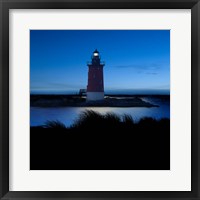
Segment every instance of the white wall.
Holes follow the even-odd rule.
[[[104,98],[104,92],[87,92],[87,101],[88,101],[103,100]]]

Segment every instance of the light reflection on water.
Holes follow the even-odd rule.
[[[142,99],[151,103],[153,103],[160,106],[161,107],[144,108],[146,107],[131,107],[127,108],[111,107],[67,107],[51,108],[47,108],[31,107],[30,110],[30,124],[31,126],[35,126],[44,124],[47,120],[58,120],[65,124],[66,126],[70,126],[78,117],[79,114],[83,111],[87,109],[93,110],[101,113],[104,114],[108,112],[112,112],[120,115],[127,114],[131,115],[132,116],[134,120],[138,121],[140,118],[145,117],[152,117],[156,119],[165,118],[170,118],[170,106],[169,101],[166,100],[164,101],[158,98],[142,98]]]

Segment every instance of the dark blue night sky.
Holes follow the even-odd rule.
[[[104,82],[105,92],[111,93],[130,93],[165,94],[169,94],[170,82],[170,31],[166,30],[106,30],[30,30],[30,74],[31,78],[30,87],[31,93],[50,93],[54,94],[59,93],[78,93],[80,89],[86,88],[87,82],[87,74],[88,70],[87,63],[91,58],[92,52],[97,48],[101,55],[102,61],[105,61],[104,74]]]

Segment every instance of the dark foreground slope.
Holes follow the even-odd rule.
[[[31,157],[30,162],[31,170],[170,170],[170,122],[168,119],[164,119],[157,121],[151,118],[146,118],[141,120],[135,124],[130,116],[124,116],[122,120],[117,116],[113,114],[101,115],[92,111],[87,111],[82,114],[75,124],[71,127],[67,128],[62,124],[58,122],[48,122],[45,126],[39,127],[31,127],[30,131],[31,141],[30,139],[31,150],[30,148]]]

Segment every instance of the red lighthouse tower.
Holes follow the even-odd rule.
[[[87,94],[87,100],[91,101],[102,100],[104,99],[104,86],[103,75],[103,71],[104,63],[102,63],[100,59],[99,53],[96,49],[93,53],[92,57],[92,61],[89,63],[88,64],[88,69],[89,67],[88,73],[88,77]]]

